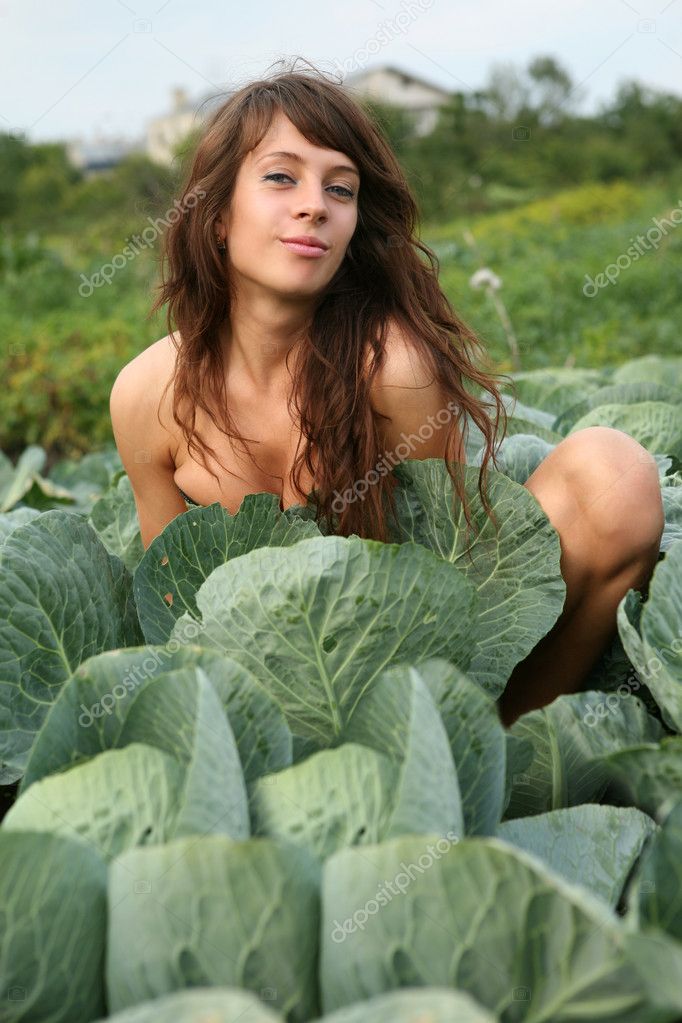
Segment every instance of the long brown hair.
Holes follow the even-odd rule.
[[[486,439],[477,483],[487,516],[497,525],[484,489],[489,459],[497,466],[494,450],[500,416],[506,421],[506,411],[495,384],[495,375],[474,365],[475,349],[491,369],[487,356],[474,333],[457,315],[438,284],[439,260],[415,235],[418,208],[399,163],[378,123],[338,84],[307,63],[312,72],[291,69],[246,84],[227,99],[211,116],[199,140],[182,187],[183,214],[167,229],[161,267],[161,285],[150,316],[166,301],[168,330],[177,352],[174,378],[173,418],[212,476],[219,481],[206,462],[205,451],[223,463],[195,429],[195,409],[200,406],[223,434],[244,443],[228,413],[218,328],[230,315],[232,287],[229,260],[217,251],[213,221],[230,202],[241,161],[264,137],[276,112],[282,111],[310,143],[346,153],[360,169],[362,187],[358,197],[358,221],[348,253],[317,304],[301,340],[292,390],[304,445],[292,468],[292,480],[298,491],[303,460],[316,485],[310,497],[315,502],[317,523],[324,517],[333,534],[388,541],[387,499],[393,516],[395,474],[375,472],[381,451],[370,395],[372,381],[382,364],[388,318],[400,323],[423,352],[446,397],[457,410],[447,434],[445,464],[464,509],[468,529],[472,525],[460,465],[456,457],[456,425],[467,443],[467,413]],[[338,495],[357,492],[357,482],[373,470],[378,479],[357,499],[343,501],[339,514]],[[492,403],[475,397],[475,385],[489,393]],[[370,344],[374,352],[366,374],[365,358]],[[496,406],[494,425],[485,408]],[[182,344],[174,342],[173,319]],[[188,408],[187,420],[179,413],[183,402]],[[417,249],[426,255],[430,266],[418,257]],[[467,390],[464,377],[475,384]],[[317,455],[317,475],[311,452]]]

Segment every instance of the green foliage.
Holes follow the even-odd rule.
[[[620,179],[609,184],[589,183],[491,213],[426,225],[422,236],[440,258],[440,282],[456,310],[479,334],[499,372],[513,370],[504,330],[487,292],[470,288],[469,279],[483,261],[502,277],[501,293],[517,337],[524,371],[557,364],[557,356],[588,368],[610,367],[654,350],[682,354],[682,301],[678,279],[682,231],[670,228],[657,249],[646,252],[592,299],[583,294],[586,273],[593,277],[625,252],[631,240],[673,209],[682,194],[678,179],[639,186]],[[0,369],[7,384],[0,394],[0,445],[15,457],[27,443],[40,443],[49,449],[51,458],[75,455],[112,440],[107,399],[118,370],[141,350],[167,332],[163,310],[147,320],[152,294],[158,282],[159,234],[150,247],[142,246],[104,285],[78,290],[150,223],[143,217],[118,222],[103,211],[77,234],[5,228],[0,236]],[[464,230],[472,231],[477,247],[476,253],[464,242]],[[106,191],[106,183],[93,178],[86,187]],[[500,185],[502,205],[508,205],[511,194]]]
[[[2,132],[0,136],[0,219],[4,219],[13,213],[17,205],[17,196],[20,183],[24,174],[28,172],[34,160],[33,149],[22,137]]]
[[[136,334],[132,326],[113,317],[103,322],[92,316],[75,323],[70,311],[55,311],[42,317],[38,325],[16,324],[9,334],[3,351],[2,370],[4,385],[0,402],[5,448],[18,451],[26,444],[40,443],[50,449],[54,456],[73,455],[111,442],[111,428],[108,419],[108,398],[115,375],[134,348]]]
[[[440,283],[460,315],[477,330],[499,371],[513,370],[505,334],[487,292],[470,288],[469,279],[482,262],[502,278],[501,293],[519,343],[522,370],[557,364],[559,357],[585,367],[609,367],[652,351],[682,354],[682,300],[679,287],[679,268],[682,251],[682,225],[669,227],[657,246],[630,260],[630,265],[619,272],[616,280],[589,298],[583,291],[587,274],[592,278],[627,252],[635,239],[655,227],[654,218],[667,217],[672,209],[680,210],[681,184],[679,177],[640,187],[624,180],[607,184],[589,183],[507,210],[476,218],[459,218],[424,228],[425,242],[441,253]],[[464,230],[472,232],[478,249],[474,253],[464,240]]]
[[[440,110],[436,128],[427,136],[415,136],[412,117],[399,107],[363,100],[396,152],[418,201],[421,217],[420,236],[440,256],[440,284],[459,315],[475,329],[499,373],[518,368],[510,353],[509,331],[500,320],[501,301],[518,341],[521,370],[548,367],[562,361],[587,367],[610,367],[652,351],[681,352],[682,300],[678,281],[682,231],[669,230],[655,251],[647,251],[591,299],[582,292],[585,283],[625,254],[634,239],[680,203],[681,100],[627,81],[597,115],[582,118],[575,110],[578,92],[568,72],[550,55],[537,55],[525,69],[494,67],[484,88],[474,93],[455,92]],[[0,369],[7,384],[0,395],[0,446],[16,458],[27,443],[44,444],[51,459],[74,455],[111,440],[107,398],[119,368],[168,331],[164,309],[147,318],[158,284],[163,225],[146,242],[139,239],[170,210],[198,138],[196,130],[177,145],[173,169],[157,165],[141,154],[132,154],[108,172],[86,177],[70,164],[63,144],[32,145],[19,135],[0,134]],[[488,289],[472,290],[468,280],[484,264],[502,279],[497,308]],[[94,277],[125,252],[125,261],[106,282]],[[465,230],[475,237],[476,252],[464,240]]]
[[[275,494],[250,494],[234,516],[216,503],[179,514],[143,552],[127,478],[108,451],[44,472],[44,450],[27,447],[16,467],[0,456],[0,664],[0,785],[17,787],[0,829],[0,901],[10,909],[0,940],[0,963],[10,991],[5,1019],[30,1019],[86,1023],[106,1012],[121,1023],[199,1018],[283,1023],[433,1020],[438,1023],[482,1023],[584,1018],[625,1023],[676,1023],[682,1011],[682,904],[677,876],[682,837],[682,597],[680,540],[665,535],[646,599],[631,589],[617,608],[619,650],[601,657],[582,692],[565,694],[503,728],[495,704],[516,665],[552,627],[563,601],[558,535],[521,483],[554,445],[531,432],[539,429],[561,441],[592,413],[619,425],[655,455],[668,526],[677,527],[682,506],[682,358],[649,356],[607,371],[555,367],[517,374],[520,412],[501,446],[489,498],[502,530],[481,530],[464,558],[465,523],[452,510],[453,485],[441,459],[407,460],[395,467],[397,511],[390,543],[328,535],[312,522],[309,504],[280,511]],[[473,438],[464,480],[475,519],[479,456]]]
[[[675,173],[682,155],[682,102],[678,96],[656,92],[631,81],[623,83],[614,99],[593,116],[580,116],[576,110],[583,91],[573,84],[568,71],[551,56],[541,55],[531,60],[525,70],[508,63],[492,66],[485,88],[474,92],[455,92],[441,110],[436,130],[423,138],[412,137],[399,152],[411,184],[419,196],[424,219],[429,222],[451,217],[453,211],[470,214],[496,208],[493,189],[500,185],[546,193],[581,182],[608,182],[618,177],[639,183],[654,175]]]
[[[359,101],[369,115],[378,122],[390,145],[400,159],[407,146],[409,140],[413,133],[413,118],[401,107],[379,102],[377,99],[363,98]]]
[[[476,329],[499,371],[512,370],[506,309],[519,343],[521,362],[488,495],[502,528],[480,533],[467,553],[463,518],[442,460],[407,460],[396,467],[396,515],[389,544],[336,536],[303,505],[280,511],[275,494],[249,494],[235,516],[216,503],[179,514],[144,550],[132,488],[112,442],[107,399],[120,367],[167,330],[162,312],[146,318],[158,277],[159,238],[126,258],[107,283],[87,284],[171,205],[179,174],[132,155],[109,173],[87,179],[71,167],[62,148],[0,134],[0,563],[0,781],[9,809],[0,828],[0,904],[8,909],[0,937],[0,968],[6,989],[3,1018],[87,1023],[104,1014],[123,1023],[196,1019],[348,1023],[433,1019],[434,1023],[515,1023],[541,1019],[673,1023],[682,1017],[682,904],[678,880],[682,833],[682,302],[678,285],[682,231],[671,227],[656,247],[621,267],[615,260],[680,202],[681,101],[627,82],[601,114],[581,119],[570,109],[578,90],[552,57],[536,57],[524,71],[498,66],[481,92],[451,97],[431,135],[417,139],[401,110],[369,105],[404,167],[421,205],[424,239],[440,258],[440,283],[458,313]],[[566,694],[503,729],[495,705],[513,670],[551,628],[565,600],[558,534],[522,484],[563,437],[597,423],[627,432],[655,457],[665,517],[658,562],[646,595],[630,589],[617,610],[618,633],[579,693]],[[477,488],[483,437],[470,421],[463,478],[475,522],[486,525]],[[589,297],[583,286],[611,265],[616,277]],[[187,165],[196,139],[179,145],[176,162]],[[484,266],[486,287],[469,285]]]

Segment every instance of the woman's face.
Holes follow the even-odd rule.
[[[309,142],[281,111],[274,117],[269,129],[257,147],[246,155],[238,173],[231,205],[217,219],[213,230],[224,240],[233,272],[252,283],[286,296],[311,296],[325,289],[341,264],[357,224],[359,177],[357,165],[342,152],[318,147]],[[322,255],[316,257],[299,253],[283,243],[282,239],[311,235],[328,246]],[[283,151],[296,154],[301,158],[270,154]]]

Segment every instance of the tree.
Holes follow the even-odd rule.
[[[528,108],[530,96],[530,89],[521,72],[510,62],[498,62],[491,67],[482,95],[484,108],[489,115],[497,120],[510,123],[517,121],[521,113]]]
[[[582,99],[582,95],[573,84],[569,72],[564,68],[551,56],[538,56],[529,63],[527,71],[530,80],[529,89],[532,107],[536,113],[539,123],[545,125],[553,125],[559,122],[574,109],[578,101]]]
[[[16,181],[16,195],[17,201],[16,218],[24,223],[40,223],[44,229],[53,224],[58,218],[63,200],[73,185],[81,179],[80,171],[70,163],[64,143],[39,143],[29,147],[29,163]]]
[[[627,145],[628,150],[638,154],[642,171],[659,171],[677,166],[682,150],[682,102],[678,96],[653,90],[633,80],[620,83],[614,101],[600,111],[599,120],[614,136]]]
[[[360,104],[370,116],[377,122],[388,139],[391,146],[399,157],[403,154],[415,134],[413,120],[408,111],[402,107],[381,102],[372,97],[363,96],[359,99]]]
[[[31,148],[24,138],[8,133],[0,133],[0,220],[11,216],[15,211],[17,204],[17,192],[18,184],[22,176],[31,164]]]

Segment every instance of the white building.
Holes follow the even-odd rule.
[[[346,74],[342,84],[357,96],[364,96],[384,103],[403,107],[412,118],[416,135],[428,135],[435,128],[439,107],[451,100],[452,93],[417,76],[388,65]],[[195,129],[200,128],[212,111],[229,97],[230,90],[220,94],[208,93],[192,101],[184,89],[175,87],[172,91],[172,105],[170,111],[147,122],[146,152],[153,161],[168,165],[172,163],[174,147]]]
[[[213,99],[213,93],[206,94],[196,101],[191,100],[184,89],[175,87],[172,91],[172,105],[170,111],[148,121],[146,133],[146,153],[155,162],[167,165],[172,164],[174,148],[192,131],[201,127],[209,111],[213,109],[214,104],[207,102]],[[218,99],[222,103],[227,97],[227,93]]]
[[[358,96],[365,96],[376,101],[401,107],[412,117],[415,134],[419,136],[427,135],[437,126],[438,108],[452,99],[452,93],[417,76],[389,65],[349,73],[342,84]]]
[[[110,170],[123,160],[127,156],[132,153],[144,151],[144,139],[131,141],[122,137],[105,137],[100,135],[89,141],[80,137],[67,141],[66,146],[67,157],[72,166],[78,168],[86,179]]]

